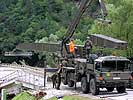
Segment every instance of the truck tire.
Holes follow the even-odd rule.
[[[88,93],[89,91],[89,85],[87,81],[87,77],[82,77],[81,82],[81,86],[83,94],[84,93]]]
[[[114,89],[114,87],[106,87],[106,88],[108,92],[112,92]]]
[[[61,77],[59,73],[56,78],[55,85],[55,87],[58,91],[60,89],[61,79]]]
[[[67,77],[67,84],[69,87],[73,87],[74,85],[74,81],[69,78],[71,77],[70,74],[68,74]]]
[[[119,86],[121,87],[116,87],[116,90],[119,92],[117,93],[122,93],[126,92],[126,87],[124,86]]]
[[[98,95],[99,93],[99,88],[96,83],[96,80],[92,78],[90,81],[90,91],[92,94],[93,95]]]
[[[67,75],[65,74],[62,79],[62,83],[65,85],[69,84],[67,82]]]
[[[133,89],[133,85],[130,85],[130,88]]]
[[[62,83],[65,85],[69,84],[67,83],[67,79],[65,78],[63,79],[62,77]]]
[[[68,80],[68,85],[69,87],[73,87],[74,85],[74,81],[70,80],[69,82]]]
[[[133,89],[133,81],[131,80],[129,80],[129,88]]]

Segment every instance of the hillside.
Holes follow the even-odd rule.
[[[76,6],[74,2],[70,1],[66,3],[62,2],[65,0],[5,0],[0,0],[0,53],[11,50],[19,43],[24,42],[30,42],[55,41],[59,41],[64,35],[70,22],[71,21],[76,10]],[[133,13],[133,0],[104,0],[106,1],[106,5],[108,9],[108,19],[111,19],[113,23],[110,25],[106,25],[100,24],[94,21],[88,17],[84,15],[81,20],[79,25],[75,32],[79,34],[74,35],[75,40],[79,43],[83,43],[83,42],[89,34],[93,33],[97,33],[104,34],[110,36],[127,41],[128,41],[129,45],[129,47],[126,53],[129,56],[133,55],[133,33],[132,35],[133,29],[133,17],[132,19]]]

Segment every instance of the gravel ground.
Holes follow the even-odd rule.
[[[77,90],[74,89],[74,87],[71,88],[66,85],[61,84],[60,90],[53,89],[52,87],[52,83],[50,82],[49,81],[46,85],[45,90],[45,92],[48,94],[43,98],[48,99],[54,96],[60,96],[73,95],[77,95],[85,97],[92,98],[93,100],[100,99],[100,97],[94,96],[93,96],[90,94],[84,94],[81,92],[80,83],[77,84]]]
[[[115,90],[112,92],[107,92],[106,89],[100,89],[100,95],[94,96],[90,93],[86,94],[84,94],[81,92],[80,83],[77,84],[77,90],[74,89],[74,87],[71,88],[66,85],[61,84],[61,86],[60,90],[53,89],[52,87],[52,83],[48,82],[46,85],[45,90],[45,92],[48,94],[43,98],[48,99],[54,96],[58,96],[61,95],[59,96],[70,95],[77,95],[90,98],[94,100],[98,99],[99,100],[133,100],[133,89],[129,89],[125,90],[128,92],[126,93],[118,94],[116,90]]]
[[[60,96],[69,95],[78,95],[80,96],[92,98],[93,100],[100,99],[100,100],[104,98],[104,100],[106,99],[107,100],[133,100],[133,89],[127,89],[127,93],[122,94],[118,94],[116,91],[116,90],[110,93],[107,93],[106,89],[102,89],[101,91],[103,92],[100,92],[100,95],[96,96],[91,95],[91,93],[85,94],[84,95],[81,91],[80,85],[81,86],[79,82],[77,85],[77,90],[74,89],[74,87],[71,88],[66,85],[66,86],[62,84],[61,83],[61,87],[60,90],[57,90],[52,88],[52,84],[51,82],[47,82],[46,84],[45,91],[47,94],[45,97],[45,100],[54,96],[57,96],[62,95]],[[6,67],[4,68],[0,67],[0,78],[9,74],[15,71],[17,70],[13,68],[6,68]],[[40,81],[40,85],[43,81],[43,79],[39,78],[41,79],[36,80],[38,81],[38,85]]]

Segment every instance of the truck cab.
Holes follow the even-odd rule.
[[[130,66],[130,60],[124,57],[110,56],[103,56],[105,57],[100,57],[97,59],[95,59],[94,64],[94,77],[90,78],[90,90],[95,96],[95,94],[99,94],[99,88],[106,88],[108,92],[112,92],[114,89],[115,87],[118,92],[118,93],[122,93],[126,91],[126,87],[128,86],[129,82],[129,80],[132,74],[131,75]]]

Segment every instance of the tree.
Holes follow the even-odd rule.
[[[33,27],[32,29],[31,27],[27,29],[25,33],[22,34],[22,38],[23,37],[25,42],[29,42],[27,41],[33,42],[35,38],[35,33],[33,29]]]
[[[127,53],[129,57],[131,55],[133,54],[132,47],[133,49],[132,44],[133,43],[132,40],[133,40],[132,38],[133,24],[132,26],[133,20],[132,18],[133,14],[132,10],[133,8],[133,1],[131,0],[117,0],[118,2],[109,2],[113,4],[109,4],[107,5],[108,11],[108,16],[112,21],[112,23],[113,24],[109,25],[100,24],[96,22],[95,23],[92,28],[90,32],[95,33],[100,33],[110,36],[123,40],[127,41],[128,43],[128,49],[130,50],[126,50],[130,52]],[[119,2],[119,6],[117,3]]]
[[[53,42],[57,42],[58,38],[56,35],[52,34],[49,36],[49,41]]]
[[[45,37],[41,39],[37,42],[39,43],[43,43],[48,42],[48,38],[46,37]]]

